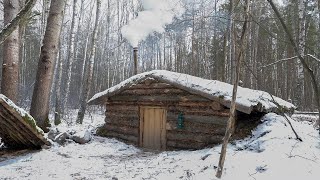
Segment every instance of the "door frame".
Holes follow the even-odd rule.
[[[143,143],[144,127],[144,110],[147,109],[160,109],[164,110],[163,116],[162,119],[163,120],[162,124],[161,139],[161,146],[160,150],[165,150],[166,148],[166,144],[167,140],[166,135],[167,131],[166,133],[167,114],[167,109],[165,107],[161,106],[139,106],[139,112],[140,116],[139,117],[140,121],[139,132],[139,146],[142,147],[143,147]]]

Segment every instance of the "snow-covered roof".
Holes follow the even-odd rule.
[[[130,87],[140,83],[148,78],[152,78],[162,82],[170,84],[176,87],[197,95],[219,102],[223,105],[229,107],[231,103],[233,86],[230,84],[222,82],[215,80],[210,80],[197,77],[185,74],[163,70],[155,70],[139,74],[138,74],[106,90],[96,94],[87,102],[91,105],[95,105],[105,103],[109,97],[113,96]],[[278,106],[274,103],[273,99],[280,105],[284,111],[292,111],[296,108],[294,105],[280,98],[274,96],[272,98],[270,94],[266,92],[257,90],[253,90],[248,88],[239,87],[237,92],[236,109],[239,111],[249,114],[253,111],[264,112],[279,112]]]

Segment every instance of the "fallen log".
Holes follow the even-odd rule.
[[[36,124],[34,118],[25,111],[17,106],[9,99],[5,95],[0,94],[0,119],[1,131],[0,135],[3,143],[9,148],[20,149],[26,148],[31,149],[40,149],[44,145],[50,145],[50,143],[44,136],[43,132]]]

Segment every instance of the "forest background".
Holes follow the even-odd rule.
[[[138,64],[138,72],[143,72],[155,69],[164,69],[193,75],[209,79],[215,79],[226,82],[232,83],[235,70],[234,58],[239,50],[238,43],[244,18],[243,2],[238,0],[182,0],[184,13],[173,20],[172,24],[167,25],[164,32],[152,34],[138,44],[139,55]],[[302,64],[298,60],[293,48],[288,41],[279,21],[266,0],[257,0],[250,3],[247,43],[241,75],[242,86],[266,91],[296,104],[299,110],[310,111],[316,110],[315,96],[311,86],[310,77],[303,70]],[[57,90],[61,89],[63,109],[78,108],[86,65],[91,53],[91,41],[94,25],[96,4],[94,0],[69,0],[66,5],[60,40],[60,48],[55,65],[54,79],[51,91],[51,106],[55,106]],[[123,36],[121,30],[144,9],[139,0],[103,0],[101,7],[101,14],[98,25],[97,44],[95,55],[93,79],[89,97],[122,81],[133,75],[133,48]],[[320,81],[320,65],[319,61],[320,53],[320,3],[316,0],[291,1],[283,0],[276,3],[289,29],[300,49],[301,54],[305,57],[309,66],[313,71],[318,82]],[[26,108],[30,107],[42,42],[45,31],[50,4],[50,0],[40,0],[34,7],[26,26],[20,29],[20,40],[18,105]],[[0,24],[3,28],[3,15],[0,13]],[[3,1],[0,1],[0,12],[3,13]],[[3,57],[3,45],[0,49],[0,57]],[[59,89],[57,85],[60,78],[62,82]],[[70,60],[70,50],[74,55]],[[62,76],[58,75],[61,69]]]

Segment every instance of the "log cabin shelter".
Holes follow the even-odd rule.
[[[97,135],[108,137],[113,137],[123,141],[143,148],[156,150],[187,149],[199,149],[221,143],[225,132],[229,115],[233,86],[230,84],[214,80],[209,80],[185,74],[162,70],[154,70],[136,75],[102,92],[95,94],[88,102],[89,105],[106,105],[106,111],[105,124],[97,130]],[[272,112],[276,113],[279,111],[278,107],[287,112],[294,112],[295,106],[277,97],[273,97],[268,93],[261,91],[238,87],[237,100],[236,99],[237,121],[235,136],[240,138],[248,135],[257,124],[258,120],[266,113]]]

